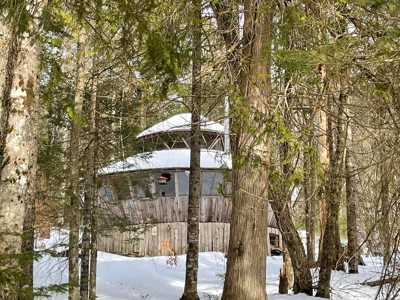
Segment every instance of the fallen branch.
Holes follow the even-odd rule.
[[[382,278],[378,280],[372,281],[366,281],[360,284],[364,285],[367,285],[372,287],[379,286],[386,284],[392,284],[398,282],[400,277],[400,274],[395,277],[386,278]]]

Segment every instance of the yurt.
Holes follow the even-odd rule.
[[[99,175],[100,236],[98,246],[99,250],[112,253],[133,256],[179,255],[186,252],[188,195],[189,191],[190,145],[191,113],[176,115],[145,130],[138,135],[136,142],[142,149],[141,153],[101,169]],[[232,207],[230,198],[231,188],[229,176],[232,165],[231,158],[226,149],[226,138],[224,126],[201,116],[201,183],[199,248],[200,252],[215,251],[226,252],[228,248],[229,232]],[[268,242],[267,246],[281,247],[281,239],[273,213],[269,212]]]

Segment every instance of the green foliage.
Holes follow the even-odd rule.
[[[315,72],[317,64],[328,62],[326,54],[315,51],[308,51],[299,49],[291,50],[285,50],[278,50],[273,54],[276,58],[279,65],[288,72],[301,72],[309,75]]]
[[[186,24],[187,20],[181,19],[180,12],[175,11],[173,16],[167,18],[160,23],[152,22],[145,34],[144,33],[143,54],[140,64],[139,72],[144,76],[149,77],[154,77],[159,85],[159,92],[161,97],[165,98],[171,88],[176,90],[176,85],[179,85],[179,79],[189,69],[191,58],[191,45],[188,36],[188,31]],[[162,4],[158,9],[162,14],[166,14],[166,10],[172,9],[164,6],[166,4]]]
[[[173,42],[173,38],[167,38],[159,31],[153,31],[149,33],[146,42],[147,49],[145,58],[146,62],[144,68],[149,70],[149,67],[154,68],[154,73],[165,73],[169,79],[169,83],[176,81],[178,76],[181,71],[181,57],[180,53],[176,51]]]
[[[53,296],[50,294],[54,293],[59,294],[64,294],[68,292],[70,285],[69,283],[63,283],[61,284],[51,284],[47,286],[39,287],[35,289],[35,296],[38,296],[47,298],[51,298]]]
[[[15,31],[18,35],[24,32],[27,32],[29,27],[32,23],[31,22],[35,17],[28,9],[28,4],[33,4],[28,0],[16,0],[12,1],[0,1],[0,17],[5,16],[5,18],[1,18],[0,20],[7,24],[11,24],[11,26]]]
[[[48,287],[37,287],[32,290],[29,286],[30,282],[32,279],[30,274],[26,272],[26,269],[32,265],[34,261],[37,261],[47,254],[53,254],[57,251],[49,249],[39,251],[31,251],[4,253],[0,255],[0,286],[5,294],[9,291],[14,293],[14,291],[8,288],[20,284],[20,287],[17,291],[17,295],[9,295],[14,299],[31,299],[34,297],[50,297],[50,292],[66,292],[68,288],[68,284],[52,285]],[[20,236],[19,234],[15,234],[2,232],[0,235],[0,241],[4,239],[7,236],[11,236],[16,237]],[[28,238],[31,235],[26,232],[27,236],[22,235],[22,239]]]

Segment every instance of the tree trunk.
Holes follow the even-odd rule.
[[[304,164],[305,177],[304,175],[304,183],[303,187],[305,200],[305,216],[306,238],[306,243],[307,255],[308,263],[310,267],[315,267],[315,225],[314,220],[315,216],[316,194],[315,187],[316,177],[315,166],[312,165],[312,157],[306,155],[305,159]],[[309,146],[312,147],[312,140],[314,137],[312,134],[309,141]]]
[[[99,76],[98,59],[98,54],[95,54],[93,58],[93,72],[91,96],[90,127],[90,143],[91,143],[88,156],[89,157],[87,171],[89,175],[87,179],[91,200],[91,210],[90,229],[91,236],[90,255],[89,294],[89,300],[96,300],[96,287],[97,265],[97,249],[98,227],[98,207],[97,170],[98,168],[96,163],[98,160],[99,132],[98,119],[98,97],[97,99],[98,91]]]
[[[96,275],[97,253],[97,212],[94,216],[93,207],[97,208],[97,176],[97,169],[96,162],[98,159],[98,120],[97,115],[98,103],[97,98],[99,70],[98,63],[98,53],[95,53],[93,57],[91,94],[90,99],[89,126],[89,139],[87,148],[86,165],[85,192],[83,210],[83,216],[82,220],[83,224],[81,259],[81,273],[80,290],[81,300],[83,300],[95,297],[96,291]],[[96,228],[92,228],[93,223]],[[94,28],[98,27],[94,24]]]
[[[198,267],[199,237],[199,222],[201,190],[200,157],[201,146],[200,141],[201,119],[200,121],[201,109],[201,80],[199,76],[201,72],[201,13],[201,0],[194,0],[192,4],[193,6],[193,47],[192,70],[192,100],[191,115],[190,164],[189,187],[188,214],[187,247],[186,271],[185,284],[183,295],[180,300],[199,300],[197,289]]]
[[[352,125],[348,124],[347,129],[347,146],[345,159],[346,175],[346,193],[347,215],[347,236],[348,242],[347,249],[348,265],[348,269],[349,273],[353,274],[358,273],[359,256],[358,249],[358,242],[357,235],[358,237],[357,214],[357,197],[358,197],[356,185],[356,176],[355,172],[353,155],[351,147],[352,143],[352,133],[351,126]]]
[[[0,177],[0,229],[1,233],[0,256],[7,254],[16,254],[8,259],[2,259],[1,263],[3,272],[7,277],[0,276],[0,298],[5,299],[16,299],[26,292],[27,299],[32,298],[31,289],[32,278],[31,271],[33,260],[29,262],[28,270],[20,270],[18,259],[29,261],[32,257],[33,252],[28,253],[26,258],[20,256],[21,250],[25,251],[28,248],[32,248],[32,239],[26,240],[26,244],[22,242],[22,236],[24,225],[29,228],[31,237],[33,233],[32,218],[24,223],[25,208],[34,209],[34,191],[36,175],[38,111],[38,86],[39,48],[29,33],[14,35],[10,45],[7,66],[2,98],[1,130],[1,145],[0,154],[1,158]],[[23,273],[24,280],[18,284],[18,280]],[[20,290],[22,284],[24,288]]]
[[[282,175],[275,184],[277,188],[271,201],[271,206],[273,210],[284,242],[288,250],[292,264],[294,276],[294,281],[293,288],[295,294],[300,293],[305,293],[312,296],[312,279],[309,265],[302,242],[292,219],[291,198],[291,188],[286,182],[290,180],[291,170],[291,166],[289,154],[289,141],[284,141],[279,144],[280,162],[282,166]],[[289,127],[289,117],[284,115],[285,125]],[[283,273],[287,273],[285,269]]]
[[[289,202],[277,201],[274,199],[271,203],[282,237],[289,251],[292,263],[294,276],[294,283],[293,288],[295,293],[305,293],[308,295],[312,295],[312,279],[310,269],[304,249],[303,245],[296,228],[292,220],[290,211]]]
[[[23,300],[34,299],[33,279],[34,275],[34,241],[36,214],[36,181],[38,147],[38,132],[39,86],[38,80],[39,76],[39,57],[34,58],[36,65],[29,64],[30,68],[37,70],[36,78],[37,82],[35,85],[36,90],[35,93],[35,105],[37,109],[28,122],[31,122],[27,126],[31,132],[32,138],[30,150],[30,154],[32,158],[32,161],[29,167],[29,171],[28,175],[29,181],[26,193],[25,207],[23,229],[23,238],[21,248],[21,252],[27,255],[29,263],[24,269],[24,274],[28,276],[28,280],[20,282],[21,290],[24,294]],[[37,44],[36,46],[37,56],[40,51],[40,47]]]
[[[344,259],[340,242],[339,227],[338,221],[339,217],[341,190],[341,180],[344,139],[344,134],[342,120],[344,117],[344,105],[346,95],[340,93],[339,97],[337,114],[330,110],[330,116],[328,120],[327,137],[329,157],[329,171],[326,177],[326,184],[327,192],[326,196],[327,208],[327,218],[323,241],[323,247],[319,261],[320,262],[319,281],[316,296],[324,298],[330,298],[330,282],[332,269],[340,270],[344,270]],[[333,120],[336,116],[336,126]]]
[[[384,262],[387,263],[389,262],[391,255],[391,243],[392,245],[391,231],[390,218],[391,206],[389,197],[390,179],[391,175],[390,172],[391,168],[390,166],[391,162],[386,160],[385,156],[386,157],[388,150],[386,146],[386,140],[385,133],[381,133],[380,158],[381,162],[379,167],[380,179],[379,185],[380,187],[379,199],[380,213],[381,222],[379,222],[378,226],[379,238],[383,247],[378,251],[383,251]]]
[[[291,151],[289,138],[282,136],[277,136],[279,152],[281,175],[273,185],[277,187],[271,200],[271,206],[274,212],[285,246],[284,254],[283,273],[287,276],[293,272],[294,277],[293,288],[295,294],[300,293],[305,293],[312,296],[312,279],[310,269],[303,245],[292,219],[292,184],[289,184],[294,167],[292,163]],[[293,92],[289,77],[289,71],[286,78],[287,86],[287,93],[285,107],[287,107],[283,114],[283,120],[286,128],[290,131],[291,125],[290,110],[292,103],[292,96]],[[290,265],[291,272],[288,271]]]
[[[82,112],[85,78],[85,60],[86,36],[83,29],[81,29],[78,34],[78,39],[77,62],[74,113],[72,120],[72,125],[70,147],[70,179],[69,194],[70,198],[69,239],[69,300],[80,300],[79,277],[79,235],[81,220],[81,200],[79,174],[80,165],[79,158],[79,147],[82,116]]]
[[[279,294],[288,294],[289,288],[288,274],[286,274],[286,271],[284,267],[280,270],[279,282],[279,286],[278,290]]]
[[[82,228],[81,257],[80,294],[80,300],[88,300],[89,282],[89,271],[90,261],[91,227],[90,229],[91,222],[92,196],[93,192],[91,184],[88,180],[86,177],[86,182],[82,215]],[[87,168],[91,162],[89,161],[94,159],[89,156],[88,152],[87,163]],[[93,173],[89,173],[89,169],[86,169],[86,176],[88,177],[93,176]],[[92,147],[89,143],[88,147]],[[88,141],[90,143],[93,141]]]
[[[336,259],[335,246],[335,235],[331,233],[335,232],[336,223],[337,219],[335,211],[336,207],[332,201],[328,201],[328,209],[327,220],[325,229],[325,233],[323,241],[323,249],[321,254],[320,263],[319,280],[317,290],[316,297],[326,298],[330,298],[331,287],[330,284],[331,275],[331,271],[335,264]]]
[[[14,34],[13,33],[9,25],[4,23],[0,22],[0,51],[4,54],[0,58],[0,94],[3,98],[4,94],[4,90],[6,79],[8,64],[8,54],[12,48],[12,43],[11,39]],[[0,104],[0,119],[1,117],[4,103],[3,102],[1,106]],[[13,39],[13,42],[15,42],[15,39]]]
[[[281,271],[280,269],[279,293],[282,294],[288,294],[289,290],[293,287],[293,268],[290,255],[288,251],[287,247],[284,242],[282,246],[283,248],[283,265]]]
[[[243,62],[240,79],[240,91],[243,99],[233,103],[233,111],[238,110],[239,114],[233,117],[231,131],[234,138],[232,143],[233,165],[233,182],[232,215],[227,267],[223,291],[222,300],[244,300],[249,299],[266,300],[266,269],[268,214],[268,181],[269,141],[264,132],[267,109],[271,94],[270,69],[271,60],[269,54],[263,57],[270,47],[272,16],[270,9],[271,1],[259,1],[255,0],[244,2],[243,46],[242,53]]]
[[[318,139],[318,147],[319,161],[321,164],[323,169],[324,177],[326,177],[327,172],[329,165],[329,161],[327,139],[327,119],[326,112],[321,108],[317,113]],[[325,228],[327,220],[327,212],[326,193],[325,189],[324,184],[319,181],[318,194],[320,200],[319,201],[320,222],[319,225],[320,229],[319,250],[318,260],[319,262],[322,255],[323,247],[323,243]]]
[[[340,92],[338,96],[337,107],[337,113],[335,122],[329,121],[332,123],[329,134],[336,134],[335,139],[335,150],[333,147],[333,138],[329,137],[328,144],[329,144],[330,160],[331,178],[330,176],[329,189],[330,194],[329,196],[335,205],[335,209],[334,213],[337,219],[335,223],[335,244],[334,244],[336,256],[336,260],[333,269],[336,270],[345,271],[343,248],[341,244],[339,221],[339,212],[343,197],[343,193],[341,192],[344,182],[345,150],[346,131],[344,129],[344,125],[343,120],[345,120],[345,106],[347,103],[347,96],[342,78],[339,79],[341,89],[339,88]],[[331,112],[330,117],[332,120],[335,116]],[[335,130],[331,127],[336,124]]]

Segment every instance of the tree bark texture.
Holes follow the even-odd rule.
[[[84,300],[88,300],[89,282],[89,277],[90,255],[91,233],[91,227],[90,229],[91,221],[92,197],[93,192],[90,185],[88,181],[86,180],[85,192],[84,193],[82,217],[82,231],[81,254],[81,261],[80,284],[80,299]],[[90,164],[89,160],[94,159],[89,157],[87,159],[87,164]],[[86,170],[87,176],[89,178],[89,169]]]
[[[304,176],[304,183],[303,187],[305,200],[305,216],[306,238],[306,243],[307,255],[308,263],[310,267],[314,267],[316,262],[315,257],[315,209],[317,201],[315,188],[316,184],[316,176],[315,167],[311,164],[312,159],[310,156],[306,156],[304,163],[304,170],[307,170]],[[309,146],[312,147],[312,141],[313,135],[311,135],[309,142]]]
[[[279,290],[279,294],[288,294],[289,290],[293,287],[293,268],[290,255],[288,250],[287,247],[283,241],[283,265],[281,270],[280,271]]]
[[[90,252],[89,285],[89,300],[96,300],[96,287],[97,265],[97,249],[98,227],[98,196],[97,181],[98,183],[97,171],[98,167],[96,163],[98,159],[99,136],[98,115],[98,90],[99,78],[98,55],[97,53],[93,58],[93,63],[91,99],[90,124],[90,146],[88,152],[88,163],[87,170],[88,176],[87,180],[88,186],[87,186],[91,199],[90,229],[91,237]]]
[[[38,103],[38,83],[39,49],[38,44],[33,42],[31,35],[25,32],[13,37],[9,48],[4,87],[2,96],[1,133],[1,144],[0,155],[2,159],[0,169],[1,174],[0,195],[0,255],[21,254],[21,249],[25,250],[26,244],[22,245],[22,236],[24,225],[25,208],[33,209],[33,202],[36,170],[37,148]],[[25,289],[25,286],[29,289],[31,279],[27,273],[23,284],[24,288],[21,290],[16,278],[20,276],[23,271],[18,267],[14,268],[17,263],[18,256],[12,256],[1,261],[1,274],[8,274],[1,280],[0,289],[0,295],[2,299],[17,299]],[[30,227],[33,222],[29,222]]]
[[[345,111],[345,107],[348,97],[346,93],[345,86],[340,77],[339,81],[341,89],[338,96],[337,105],[337,114],[330,113],[331,124],[329,135],[334,135],[328,139],[330,158],[330,170],[331,176],[328,182],[330,195],[329,196],[330,200],[335,203],[336,224],[334,233],[335,235],[334,248],[335,246],[336,260],[333,269],[336,270],[345,271],[343,247],[342,248],[341,241],[339,223],[339,214],[341,203],[343,203],[343,194],[341,191],[344,184],[345,172],[345,152],[346,130],[344,130]],[[333,139],[334,136],[335,142]]]
[[[10,24],[4,24],[0,21],[0,49],[1,53],[6,54],[10,51],[11,47],[11,42],[15,43],[15,39],[10,38],[14,35],[9,25]],[[8,55],[2,55],[0,58],[0,94],[2,98],[4,95],[4,90],[6,78],[8,61]],[[4,106],[0,105],[0,118],[1,118],[3,107]]]
[[[97,254],[97,232],[96,228],[92,228],[93,222],[95,226],[98,220],[94,220],[93,217],[97,218],[97,214],[94,216],[93,207],[97,201],[97,169],[96,162],[98,158],[98,120],[97,116],[98,106],[97,96],[99,71],[98,64],[98,54],[96,53],[93,57],[91,94],[90,99],[89,128],[89,141],[86,150],[86,165],[85,192],[83,208],[82,225],[83,229],[82,238],[81,263],[81,279],[80,288],[81,300],[89,299],[91,293],[95,295]],[[94,246],[96,252],[94,260],[93,262],[92,250]],[[91,263],[93,263],[93,267],[91,267]],[[92,290],[92,285],[94,286]]]
[[[326,113],[323,109],[327,108],[322,108],[317,112],[318,144],[318,148],[319,162],[321,163],[323,170],[322,169],[324,178],[327,173],[329,166],[329,161],[327,139],[327,117]],[[323,182],[319,182],[318,193],[319,199],[319,212],[320,216],[319,221],[320,233],[319,246],[319,250],[318,261],[321,256],[323,249],[323,243],[325,228],[327,220],[327,214],[326,191]]]
[[[201,106],[201,79],[198,77],[201,72],[201,12],[201,0],[192,0],[193,14],[193,46],[192,71],[192,92],[191,111],[192,115],[191,120],[190,161],[189,189],[188,210],[187,250],[186,259],[186,271],[184,291],[181,300],[199,300],[197,289],[199,242],[199,218],[200,210],[201,188],[200,151],[201,151],[200,136],[200,132],[201,128],[200,124]]]
[[[390,162],[385,158],[387,154],[388,150],[386,144],[386,138],[385,133],[381,133],[380,158],[381,161],[379,166],[380,180],[380,186],[379,201],[380,211],[379,216],[382,221],[378,223],[378,230],[380,239],[382,246],[384,261],[385,263],[389,262],[390,256],[391,256],[392,236],[391,238],[392,232],[390,222],[391,205],[390,194],[389,192],[390,188],[391,169]]]
[[[74,114],[72,118],[72,125],[70,147],[70,175],[69,196],[70,200],[69,221],[69,231],[70,229],[69,240],[69,300],[80,300],[79,277],[79,236],[81,220],[81,199],[80,190],[79,171],[80,167],[79,156],[80,134],[81,130],[82,114],[83,99],[85,80],[85,62],[86,40],[86,35],[83,29],[81,29],[78,34],[78,38],[76,80],[74,106]]]
[[[270,1],[259,1],[255,0],[244,2],[244,13],[242,61],[240,81],[240,90],[242,98],[241,103],[233,102],[233,110],[241,107],[240,115],[233,116],[231,135],[234,135],[232,146],[233,162],[233,184],[232,215],[227,267],[223,291],[222,300],[244,300],[249,299],[266,300],[266,269],[268,214],[268,185],[269,139],[264,132],[267,109],[271,94],[270,69],[270,56],[264,54],[269,52],[272,17]],[[256,132],[252,129],[257,128]]]
[[[347,215],[347,237],[348,243],[347,247],[348,267],[348,273],[353,274],[358,273],[359,256],[358,249],[358,237],[357,214],[357,196],[358,198],[356,179],[356,175],[353,155],[351,147],[352,141],[352,133],[351,126],[352,125],[348,124],[347,129],[347,146],[345,159],[346,177],[346,193]]]
[[[272,200],[271,202],[271,206],[273,210],[283,239],[289,251],[292,263],[294,276],[294,284],[293,288],[295,293],[305,293],[308,295],[312,295],[312,279],[310,269],[303,245],[296,228],[292,220],[290,210],[289,202]]]
[[[35,59],[36,65],[33,67],[37,70],[36,78],[37,82],[35,86],[36,89],[35,94],[35,102],[36,108],[35,115],[33,115],[28,122],[31,124],[26,127],[30,128],[32,137],[31,146],[31,153],[32,161],[29,168],[28,176],[29,180],[26,194],[24,218],[23,229],[23,236],[21,248],[21,252],[26,254],[29,260],[29,264],[24,269],[24,273],[27,278],[28,279],[20,282],[21,290],[25,295],[24,300],[33,299],[34,297],[33,281],[34,275],[34,240],[36,216],[36,185],[37,162],[38,148],[38,126],[39,95],[39,65],[38,63],[39,59],[38,54],[40,51],[40,45],[35,44],[37,55]],[[32,65],[30,65],[31,69]]]
[[[338,220],[339,216],[341,192],[341,181],[343,160],[344,140],[344,134],[342,121],[344,110],[344,95],[340,94],[337,109],[337,114],[331,111],[328,121],[327,136],[329,159],[329,170],[325,179],[326,185],[327,218],[323,241],[323,247],[319,261],[320,262],[319,281],[316,296],[324,298],[330,298],[330,282],[332,269],[340,270],[344,270],[344,260],[342,248],[340,243],[339,226]],[[333,117],[336,118],[334,123]]]
[[[310,269],[303,245],[292,218],[292,209],[291,204],[292,186],[288,184],[292,171],[294,168],[291,163],[290,144],[288,140],[284,139],[278,144],[279,150],[281,171],[281,175],[275,183],[276,189],[271,199],[271,206],[274,212],[285,246],[288,250],[286,256],[284,252],[284,260],[289,257],[288,261],[284,261],[283,273],[288,274],[286,269],[289,261],[293,270],[294,278],[293,289],[296,294],[301,292],[312,296],[312,279]],[[283,117],[286,128],[290,128],[290,116],[286,110]],[[287,107],[290,107],[291,98],[287,96]],[[290,85],[288,89],[290,90]]]

